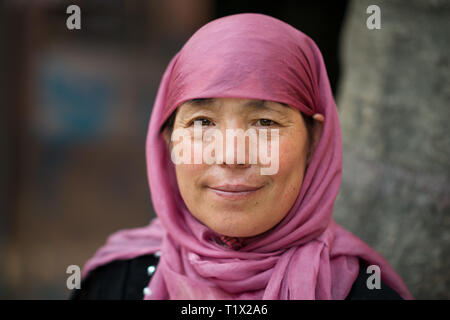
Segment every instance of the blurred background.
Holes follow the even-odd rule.
[[[65,299],[71,294],[66,285],[66,267],[74,264],[82,267],[113,231],[146,225],[154,215],[147,184],[144,147],[148,122],[159,81],[168,62],[195,30],[214,18],[242,12],[257,12],[277,17],[304,32],[316,41],[323,54],[341,118],[344,144],[344,169],[342,187],[336,204],[335,219],[385,256],[403,278],[415,297],[425,299],[450,299],[450,159],[449,104],[450,100],[449,37],[450,8],[447,0],[381,1],[289,1],[187,0],[42,0],[36,1],[10,0],[0,2],[0,246],[0,299]],[[69,30],[66,26],[67,6],[77,4],[81,10],[81,30]],[[381,10],[381,30],[369,30],[366,25],[368,5],[377,4]]]

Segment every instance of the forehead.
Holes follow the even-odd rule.
[[[226,110],[221,107],[228,106],[234,106],[245,111],[249,111],[258,110],[265,111],[286,112],[291,109],[288,105],[283,103],[266,100],[251,99],[233,98],[203,98],[197,99],[189,100],[183,103],[179,108],[180,113],[189,112],[194,112],[198,110],[202,110],[207,109],[213,111],[217,111]]]

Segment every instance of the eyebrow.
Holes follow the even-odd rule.
[[[271,101],[258,99],[253,99],[244,103],[243,106],[248,107],[255,110],[259,109],[263,109],[275,112],[281,114],[279,115],[284,115],[284,113],[268,105],[268,102],[273,102]],[[189,105],[194,107],[209,106],[217,102],[217,98],[195,98],[197,99],[192,99],[185,102],[185,104]],[[284,103],[280,102],[275,102],[282,105],[286,107],[288,107],[288,105]]]
[[[283,116],[285,115],[282,111],[275,109],[277,108],[272,107],[267,103],[272,101],[262,100],[251,100],[247,102],[243,105],[246,106],[250,107],[253,109],[262,109],[275,112]],[[288,107],[288,105],[284,103],[280,102],[275,102],[285,107]]]

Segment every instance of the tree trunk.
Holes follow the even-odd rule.
[[[386,1],[358,1],[351,2],[347,15],[342,36],[342,62],[343,72],[338,93],[338,104],[343,133],[344,161],[342,186],[335,208],[335,220],[365,241],[384,256],[404,279],[415,298],[450,299],[450,291],[450,90],[449,46],[450,36],[450,3],[444,0]],[[365,22],[371,14],[366,13],[367,7],[373,4],[378,5],[381,10],[381,29],[368,30]]]

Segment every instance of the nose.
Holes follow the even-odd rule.
[[[225,128],[222,129],[222,133],[224,138],[224,161],[220,166],[236,169],[242,169],[247,168],[251,166],[251,153],[254,148],[251,147],[251,140],[248,132],[246,126],[238,121],[234,120],[230,120]]]
[[[248,168],[252,165],[249,162],[237,164],[235,163],[225,163],[227,162],[220,164],[221,167],[233,169],[243,169]]]

